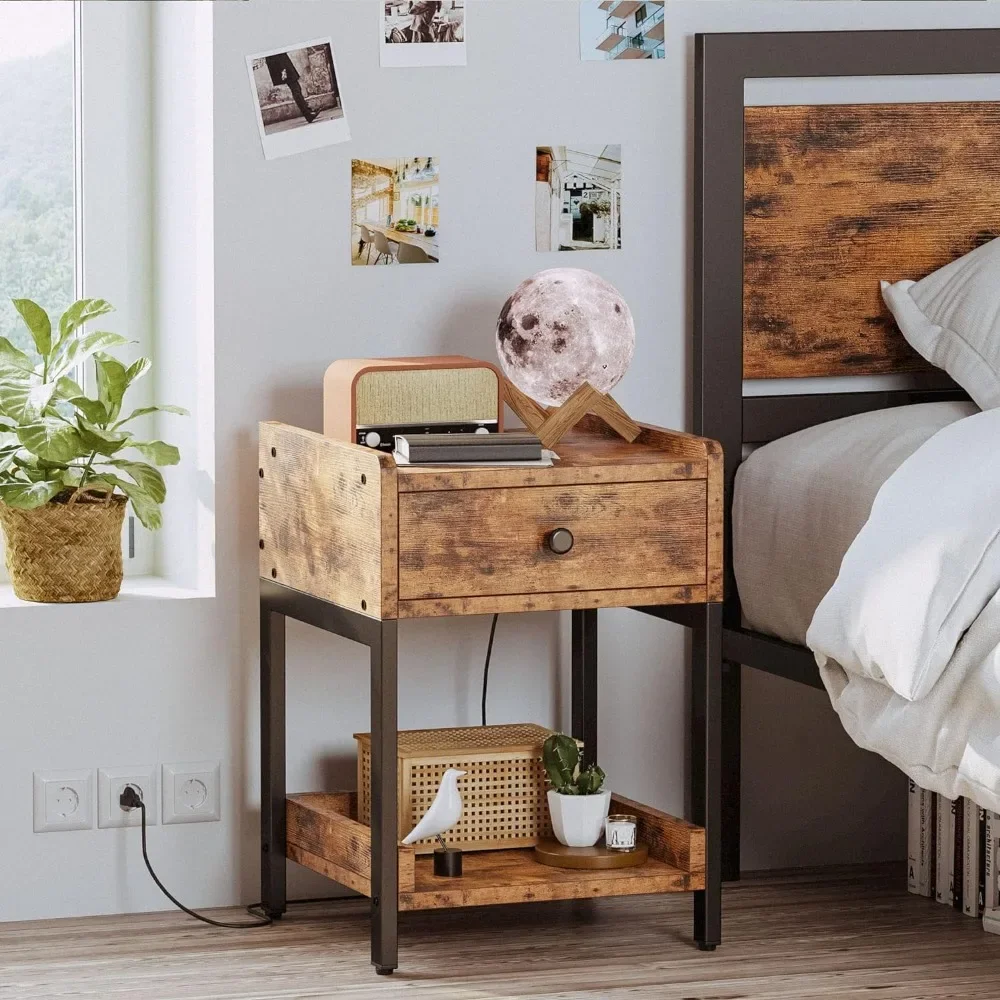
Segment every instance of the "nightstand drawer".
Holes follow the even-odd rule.
[[[642,588],[706,584],[706,480],[679,480],[577,485],[431,491],[399,494],[399,600]]]

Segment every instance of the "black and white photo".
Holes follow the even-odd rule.
[[[385,67],[466,66],[466,0],[379,0],[381,66]]]
[[[349,140],[350,134],[335,67],[332,40],[327,38],[248,56],[247,63],[264,155],[269,159]]]

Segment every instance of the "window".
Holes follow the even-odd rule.
[[[133,340],[126,362],[151,351],[150,132],[149,128],[151,4],[83,4],[78,0],[4,0],[0,5],[0,335],[25,348],[31,341],[9,299],[23,296],[37,300],[55,319],[74,299],[84,295],[106,298],[117,307],[107,326]],[[154,558],[152,536],[128,518],[122,535],[127,575],[152,573]],[[134,406],[147,405],[153,386],[137,383]],[[0,557],[0,581],[6,582],[6,572]]]
[[[75,130],[75,79],[74,4],[31,0],[15,0],[4,5],[0,38],[0,335],[23,349],[30,347],[30,338],[9,299],[15,296],[35,299],[51,312],[60,313],[75,299],[78,283],[76,275]]]
[[[637,28],[647,19],[647,8],[645,4],[641,4],[635,11],[635,24]]]

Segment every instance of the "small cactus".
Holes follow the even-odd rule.
[[[605,773],[598,765],[592,764],[580,770],[580,751],[576,741],[570,737],[563,734],[552,734],[546,740],[543,746],[542,757],[544,767],[549,780],[556,792],[566,795],[592,795],[600,792],[605,778]]]

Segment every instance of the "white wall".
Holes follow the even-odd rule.
[[[469,65],[463,69],[379,70],[373,0],[253,1],[214,5],[217,597],[189,602],[132,598],[102,606],[1,609],[0,920],[160,908],[165,904],[142,871],[136,830],[31,834],[31,770],[220,758],[224,777],[222,823],[154,828],[149,845],[164,881],[187,902],[201,906],[256,898],[256,421],[269,417],[319,429],[321,372],[336,356],[461,352],[491,358],[495,317],[508,291],[533,271],[566,260],[535,253],[532,211],[535,144],[618,141],[624,146],[623,251],[573,258],[614,281],[631,304],[639,331],[635,364],[615,395],[638,418],[683,427],[688,412],[692,33],[696,31],[1000,25],[998,5],[973,2],[673,2],[667,9],[667,58],[657,64],[580,63],[573,0],[495,0],[471,3]],[[902,857],[903,781],[885,764],[852,748],[821,694],[756,675],[746,681],[745,864],[749,867]],[[624,611],[601,614],[601,757],[615,788],[674,811],[684,808],[686,690],[683,631]],[[352,732],[367,729],[367,669],[362,650],[294,624],[289,626],[290,789],[350,785],[354,775]],[[435,154],[441,158],[443,261],[427,268],[350,268],[348,251],[350,157]],[[261,155],[244,60],[245,54],[331,33],[354,141],[273,162]],[[475,723],[488,618],[401,624],[400,721],[404,727]],[[491,720],[568,724],[568,623],[553,613],[501,618],[491,676]],[[317,885],[295,878],[292,889],[313,893]]]

